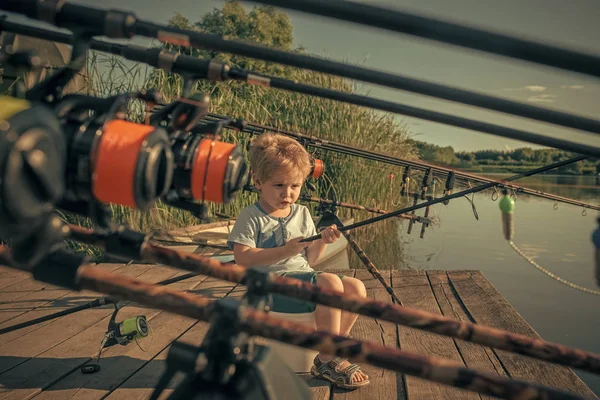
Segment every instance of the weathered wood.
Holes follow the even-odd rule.
[[[479,324],[497,328],[536,338],[541,338],[535,331],[479,271],[468,271],[464,272],[448,272],[449,280],[471,317]],[[494,350],[508,374],[512,378],[525,380],[567,391],[594,397],[594,394],[573,371],[568,368],[540,361],[527,357],[499,350]]]
[[[308,385],[311,389],[313,394],[313,400],[330,400],[331,394],[331,385],[328,381],[317,379],[309,373],[304,374],[298,374]]]
[[[61,297],[58,292],[53,292],[53,294],[60,297],[53,298],[49,297],[50,301],[41,305],[30,311],[23,313],[15,313],[14,317],[0,324],[0,328],[6,328],[21,323],[33,320],[71,308],[70,304],[77,303],[77,305],[89,302],[99,297],[97,293],[89,291],[85,291],[79,292],[65,289],[61,292],[64,293]],[[17,330],[0,335],[0,346],[10,342],[55,321],[53,320],[42,322]],[[99,266],[113,272],[119,272],[121,268],[126,268],[125,264],[103,264]]]
[[[163,350],[148,363],[129,376],[123,376],[121,383],[109,394],[107,398],[112,400],[121,399],[129,400],[140,399],[147,399],[151,394],[159,379],[165,371],[166,367],[165,361],[167,357],[170,346]],[[220,280],[212,278],[208,278],[192,292],[214,293],[214,298],[220,298],[228,295],[233,292],[236,288],[233,284]],[[199,346],[204,338],[209,328],[209,324],[204,322],[196,322],[193,326],[177,339],[190,345]],[[178,375],[170,383],[160,398],[165,399],[169,396],[177,385],[182,380],[182,376]],[[229,290],[225,290],[225,285],[228,285]]]
[[[406,399],[402,375],[394,372],[364,364],[360,367],[369,377],[370,385],[354,391],[349,391],[337,388],[333,389],[333,399],[337,400],[374,399]],[[393,324],[366,317],[360,315],[350,334],[353,338],[372,342],[391,347],[398,347],[396,326]],[[367,288],[368,297],[387,302],[391,302],[391,297],[382,287],[380,282],[367,271],[359,270],[356,274],[356,278],[362,280]],[[389,271],[380,271],[389,284]]]
[[[111,313],[109,308],[103,307],[101,308],[87,310],[84,312],[72,314],[54,320],[50,323],[35,331],[29,334],[24,335],[10,343],[0,346],[0,375],[32,358],[66,340],[95,324]],[[123,270],[122,274],[131,277],[137,277],[141,275],[152,267],[151,265],[131,265]],[[99,297],[97,293],[95,297]]]
[[[123,382],[128,376],[132,375],[150,361],[159,353],[196,323],[196,320],[165,312],[133,305],[120,310],[118,320],[123,320],[138,315],[146,315],[151,332],[149,336],[126,346],[113,346],[104,350],[100,363],[102,370],[92,375],[81,374],[80,368],[81,364],[69,374],[63,377],[53,385],[41,385],[44,390],[40,395],[36,396],[37,399],[58,399],[63,398],[96,399],[104,397]],[[190,290],[200,286],[207,277],[196,278],[169,285],[176,290]],[[87,354],[95,357],[98,355],[92,353],[97,350],[93,345],[87,347]],[[99,324],[102,331],[106,329],[106,324]],[[104,334],[102,332],[95,338],[99,338]],[[95,358],[90,361],[95,363]]]
[[[0,399],[56,398],[111,399],[147,399],[164,371],[166,357],[172,341],[179,340],[196,346],[200,345],[209,328],[209,324],[133,304],[119,311],[118,321],[139,314],[146,315],[153,332],[139,342],[145,352],[134,343],[124,346],[114,346],[104,350],[100,364],[102,368],[97,374],[83,375],[78,368],[95,357],[112,309],[107,307],[85,311],[0,336],[0,384]],[[471,271],[396,271],[382,270],[382,274],[391,283],[404,305],[444,314],[450,317],[531,335],[538,336],[480,273]],[[350,336],[422,354],[441,357],[464,363],[467,367],[545,384],[543,374],[551,374],[560,389],[569,391],[568,382],[574,381],[585,389],[577,392],[593,397],[592,393],[571,370],[509,353],[497,351],[467,342],[408,328],[360,316]],[[304,374],[316,399],[402,399],[415,400],[427,398],[480,398],[477,394],[415,378],[408,377],[366,365],[361,365],[372,381],[369,387],[350,392],[331,388],[331,384]],[[67,292],[60,297],[48,297],[45,303],[0,325],[0,328],[31,319],[92,300],[101,295],[91,292]],[[196,276],[169,286],[216,298],[225,296],[241,298],[246,287],[202,276]],[[0,289],[0,300],[7,299],[5,304],[11,306],[27,300],[43,301],[42,293],[60,289],[24,279],[14,280]],[[154,282],[186,272],[160,266],[146,265],[114,265],[102,268],[120,268],[117,272],[142,280]],[[340,270],[331,272],[355,277],[365,282],[369,296],[381,301],[390,301],[390,297],[378,281],[365,270]],[[166,399],[182,378],[179,374],[160,398]]]
[[[398,326],[400,348],[406,351],[428,356],[441,357],[464,365],[462,358],[452,338],[434,334],[423,331],[402,326]],[[433,313],[442,314],[426,275],[424,271],[412,271],[406,275],[401,271],[392,271],[392,279],[398,296],[403,306],[416,308]],[[445,385],[435,383],[411,376],[405,376],[407,396],[409,400],[434,399],[479,399],[479,394]]]
[[[47,336],[51,339],[45,343],[46,349],[36,354],[34,358],[28,358],[18,365],[0,376],[0,380],[7,389],[1,394],[0,398],[11,398],[15,399],[30,398],[81,366],[97,353],[114,306],[82,311],[59,319],[58,322],[41,329],[48,329]],[[134,270],[146,270],[137,277],[141,280],[154,283],[172,277],[180,272],[170,268],[154,266],[138,266],[130,265]],[[140,312],[150,313],[150,318],[159,313],[146,308],[135,310],[135,307],[127,307],[119,312],[119,320],[133,316]],[[69,324],[74,327],[85,327],[74,334],[63,335],[65,325]],[[77,320],[86,322],[78,324]],[[85,375],[93,380],[95,378]]]
[[[2,291],[3,299],[8,299],[12,290],[16,291],[17,297],[13,297],[13,301],[0,304],[0,316],[1,328],[6,322],[11,321],[5,326],[14,325],[11,320],[35,309],[42,307],[61,305],[68,305],[66,295],[76,292],[47,284],[33,280],[30,275],[30,278],[5,288]],[[111,272],[118,271],[126,265],[122,264],[100,264],[98,267]],[[20,290],[29,291],[19,296]]]
[[[27,272],[17,270],[4,266],[0,266],[0,290],[5,288],[18,282],[31,278],[31,274]]]
[[[449,284],[447,273],[444,271],[428,271],[427,275],[433,290],[436,299],[441,311],[444,316],[462,321],[473,322],[466,313]],[[496,355],[490,348],[482,346],[466,341],[454,339],[455,344],[465,364],[468,368],[506,376],[506,373]],[[487,400],[491,400],[492,397],[482,395],[481,398]]]
[[[383,287],[380,281],[372,275],[366,270],[356,270],[356,274],[355,277],[363,282],[367,290],[374,289],[379,289]],[[381,274],[385,279],[388,284],[390,281],[390,272],[391,271],[387,270],[380,271]]]

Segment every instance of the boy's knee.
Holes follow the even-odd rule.
[[[342,292],[344,292],[344,287],[342,281],[338,275],[327,273],[322,273],[317,276],[317,286],[327,289]]]
[[[345,277],[342,281],[344,288],[344,293],[350,294],[357,295],[361,297],[366,297],[367,293],[366,288],[364,284],[361,280],[355,278],[349,277]]]

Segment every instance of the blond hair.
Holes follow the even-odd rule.
[[[283,173],[293,175],[303,180],[310,174],[312,168],[311,163],[311,157],[304,147],[297,141],[289,137],[278,134],[266,133],[261,135],[253,141],[250,151],[250,163],[255,179],[263,182],[272,177],[274,173]]]

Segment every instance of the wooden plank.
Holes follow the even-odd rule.
[[[92,356],[96,355],[99,348],[99,344],[107,327],[108,321],[114,307],[101,308],[103,309],[87,310],[77,313],[81,319],[86,318],[88,313],[95,311],[101,312],[102,317],[97,320],[94,324],[83,330],[73,337],[69,337],[40,354],[36,358],[28,360],[15,368],[1,375],[1,379],[7,389],[0,393],[0,398],[30,398],[39,393],[41,389],[50,385],[87,362]],[[164,267],[153,267],[147,264],[146,272],[141,274],[138,279],[150,282],[156,282],[182,273],[173,269]],[[118,321],[140,313],[148,313],[150,318],[158,313],[148,309],[139,310],[134,307],[127,307],[119,312]]]
[[[312,400],[330,400],[331,392],[331,385],[328,381],[317,379],[309,373],[304,374],[298,374],[298,376],[305,380],[305,381],[311,389],[313,394]]]
[[[86,291],[78,292],[65,289],[61,292],[64,293],[61,297],[57,291],[52,293],[58,297],[52,299],[53,295],[49,297],[50,301],[41,305],[30,311],[23,313],[17,313],[6,321],[0,324],[0,328],[4,328],[25,322],[30,321],[71,308],[71,304],[78,303],[75,305],[83,304],[99,297],[98,293]],[[42,322],[17,330],[0,335],[0,346],[10,342],[53,322],[55,320],[51,320]],[[102,264],[101,267],[106,270],[116,272],[125,267],[125,264]]]
[[[355,277],[363,282],[367,291],[371,289],[379,289],[383,287],[380,281],[374,277],[366,270],[356,270]],[[381,274],[388,284],[390,281],[390,270],[384,270],[380,272]]]
[[[406,399],[402,374],[375,367],[365,363],[361,368],[369,377],[370,385],[354,391],[349,391],[337,388],[333,390],[333,399],[337,400],[396,399]],[[396,325],[360,315],[350,334],[354,338],[391,347],[398,347]],[[356,278],[361,279],[368,288],[367,293],[368,297],[381,301],[391,302],[391,297],[382,287],[381,283],[365,270],[356,270]],[[389,270],[381,271],[389,284]]]
[[[61,306],[70,307],[76,305],[82,304],[86,301],[78,301],[79,304],[69,305],[69,300],[80,296],[76,296],[64,297],[72,293],[78,293],[71,290],[58,287],[31,279],[27,279],[3,289],[0,296],[8,301],[4,304],[0,304],[0,322],[5,326],[0,327],[9,326],[18,322],[10,321],[39,307],[50,307]],[[96,267],[111,272],[113,272],[125,267],[125,264],[100,264]],[[30,290],[19,297],[20,290]],[[12,290],[17,291],[17,296],[10,296]],[[61,311],[56,309],[54,312]],[[33,319],[32,317],[25,320]],[[9,320],[10,323],[6,324]]]
[[[412,307],[434,313],[441,314],[441,312],[426,275],[424,271],[392,271],[392,278],[395,288],[400,289],[395,291],[404,307]],[[460,354],[451,338],[422,331],[402,326],[398,326],[400,348],[406,351],[428,356],[438,357],[454,361],[460,364],[465,365]],[[406,384],[407,398],[411,400],[432,399],[480,399],[479,395],[476,393],[436,383],[411,376],[406,376]]]
[[[139,346],[135,342],[125,346],[113,346],[104,350],[100,363],[102,370],[92,375],[82,374],[79,368],[86,362],[62,362],[52,366],[53,374],[58,368],[69,373],[54,384],[49,385],[48,373],[44,370],[43,379],[35,384],[44,390],[35,399],[59,399],[63,398],[96,399],[104,397],[131,375],[141,368],[197,322],[193,319],[153,309],[133,305],[120,310],[118,320],[123,320],[138,315],[146,315],[151,331],[149,336],[139,341]],[[177,290],[191,290],[202,284],[206,277],[195,277],[188,280],[172,284],[170,288]],[[90,329],[80,335],[79,343],[88,337],[101,338],[106,328],[106,319],[98,323],[98,329]],[[81,350],[76,356],[76,360],[84,359],[88,356],[95,356],[91,361],[95,362],[97,348],[92,343],[85,348],[73,343],[73,347]],[[53,349],[56,355],[60,352],[74,354],[71,349],[58,349]]]
[[[455,291],[473,319],[480,324],[521,334],[534,338],[542,338],[535,331],[495,288],[478,270],[470,272],[448,272],[448,276]],[[594,394],[573,371],[568,368],[540,361],[520,355],[499,350],[493,350],[501,361],[509,376],[515,379],[521,379],[591,397],[597,398]]]
[[[0,266],[0,289],[2,289],[13,284],[24,280],[31,279],[31,274],[27,272],[4,266]]]
[[[107,397],[107,399],[114,400],[122,399],[127,400],[132,400],[136,399],[143,400],[147,399],[153,391],[156,384],[166,369],[165,361],[167,357],[170,346],[163,350],[155,357],[141,368],[131,375],[122,377],[122,383],[115,388]],[[199,286],[193,292],[213,293],[216,298],[227,296],[237,288],[231,284],[224,281],[212,278],[208,278]],[[209,328],[209,324],[201,321],[196,323],[179,338],[176,340],[195,346],[199,346],[202,342]],[[172,381],[161,395],[159,399],[166,399],[172,392],[176,386],[183,379],[183,375],[177,375]],[[225,284],[230,284],[228,293],[223,288]],[[219,290],[210,291],[215,287]]]
[[[4,373],[9,370],[48,350],[93,325],[104,318],[111,313],[110,308],[103,307],[103,308],[92,309],[68,315],[54,320],[50,323],[37,330],[24,335],[17,339],[0,347],[0,374]],[[136,277],[141,275],[152,267],[151,265],[138,265],[132,264],[123,270],[122,274],[131,277]],[[95,297],[99,297],[97,293]]]
[[[447,317],[463,321],[474,322],[469,317],[455,295],[449,283],[448,277],[446,271],[428,271],[427,275],[433,290],[436,299],[443,315]],[[504,376],[507,375],[496,355],[490,348],[486,347],[462,340],[453,339],[467,367],[475,370],[487,372]],[[492,397],[482,395],[481,398],[487,400],[491,400]]]

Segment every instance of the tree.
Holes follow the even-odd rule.
[[[221,36],[225,38],[256,43],[269,47],[285,50],[292,50],[293,38],[293,28],[288,15],[271,6],[255,7],[248,13],[241,4],[236,1],[229,1],[220,9],[215,9],[211,12],[201,17],[199,21],[193,23],[186,17],[178,13],[168,21],[170,26],[197,31],[204,33]],[[267,63],[261,60],[208,50],[192,49],[185,47],[170,45],[165,45],[168,49],[203,58],[217,58],[235,67],[252,70],[268,74],[281,74],[286,75],[286,68],[272,63]]]

